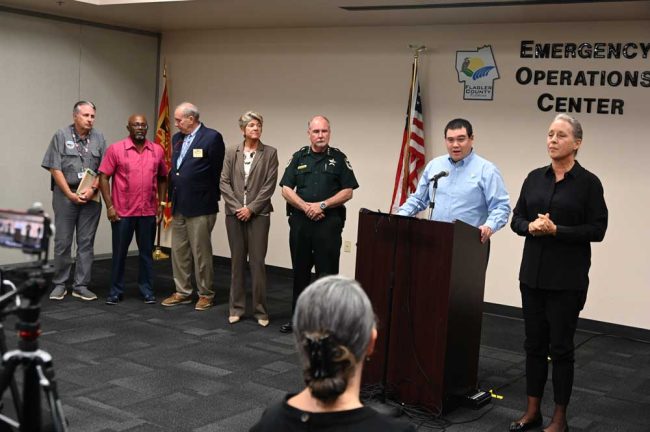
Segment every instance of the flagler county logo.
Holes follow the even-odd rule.
[[[456,51],[456,68],[458,75],[458,81],[464,83],[463,100],[493,100],[494,84],[494,80],[499,79],[499,74],[490,44],[476,49],[472,51]]]

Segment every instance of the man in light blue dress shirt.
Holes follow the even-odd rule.
[[[451,222],[459,220],[474,226],[480,230],[481,242],[485,243],[493,233],[500,229],[507,223],[510,212],[510,200],[502,177],[498,169],[494,164],[479,156],[473,150],[473,131],[471,123],[464,119],[454,119],[445,126],[445,138],[448,154],[434,159],[429,162],[422,174],[416,190],[398,210],[398,215],[412,216],[429,207],[433,194],[433,177],[443,171],[448,172],[447,176],[439,178],[435,199],[435,204],[431,219],[436,221]]]

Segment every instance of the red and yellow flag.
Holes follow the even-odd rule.
[[[165,162],[169,173],[171,169],[171,164],[172,148],[171,139],[170,112],[167,87],[166,66],[163,72],[164,86],[156,126],[155,142],[160,145],[163,149],[165,157]],[[163,224],[165,229],[168,227],[172,220],[171,203],[167,203],[164,211]]]

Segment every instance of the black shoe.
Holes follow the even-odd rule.
[[[290,333],[293,331],[292,324],[293,323],[289,322],[288,323],[281,325],[279,331],[282,333]]]
[[[106,303],[108,305],[117,305],[120,301],[120,300],[119,296],[109,296],[106,300],[105,304]]]
[[[543,420],[542,416],[540,414],[538,417],[530,421],[525,423],[516,421],[511,423],[509,427],[509,432],[521,432],[525,431],[542,426]]]
[[[152,295],[150,296],[146,296],[144,299],[144,303],[147,304],[156,304],[156,298]]]

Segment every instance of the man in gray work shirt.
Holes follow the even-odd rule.
[[[67,292],[66,284],[70,276],[72,266],[71,249],[73,234],[76,234],[77,250],[72,295],[83,300],[94,300],[98,297],[87,288],[91,278],[91,268],[94,255],[94,240],[101,212],[101,203],[93,200],[98,188],[98,177],[90,187],[77,191],[85,169],[91,169],[96,173],[106,149],[106,143],[102,133],[93,129],[96,110],[93,102],[79,101],[73,106],[73,124],[58,130],[54,135],[46,152],[41,166],[52,174],[51,187],[53,194],[53,203],[55,230],[54,245],[54,257],[55,275],[53,279],[54,287],[49,298],[53,300],[62,300]]]

